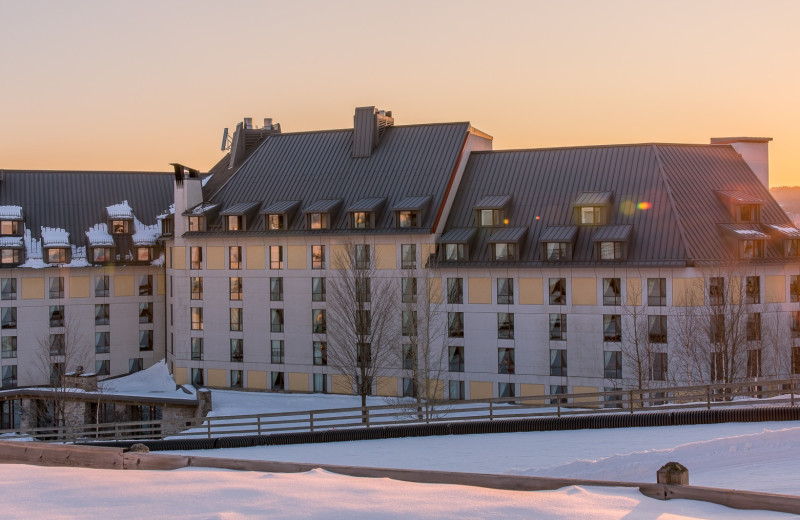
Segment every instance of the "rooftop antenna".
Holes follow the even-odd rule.
[[[229,131],[227,127],[223,129],[222,143],[221,146],[221,151],[225,151],[231,149],[232,139],[229,135]]]

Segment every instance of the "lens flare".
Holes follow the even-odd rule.
[[[641,210],[646,210],[651,208],[652,206],[653,205],[649,202],[645,201],[638,203],[637,207]]]
[[[505,218],[503,222],[504,222],[505,225],[508,225],[509,223],[509,219],[507,218]]]

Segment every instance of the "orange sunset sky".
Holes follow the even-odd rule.
[[[707,143],[710,137],[771,136],[771,185],[800,185],[800,1],[470,1],[145,1],[127,2],[93,1],[59,2],[0,0],[0,169],[169,170],[174,161],[207,171],[220,157],[221,130],[250,115],[258,123],[271,116],[286,131],[352,127],[353,107],[371,105],[393,111],[396,124],[467,120],[495,138],[495,149],[647,142]]]

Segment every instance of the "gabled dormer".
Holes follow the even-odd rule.
[[[270,204],[261,211],[264,216],[265,231],[276,231],[287,230],[297,211],[300,205],[300,201],[293,200],[291,201],[280,201]]]
[[[794,227],[787,225],[771,224],[767,224],[766,227],[769,234],[775,242],[779,243],[779,248],[785,257],[792,258],[800,257],[800,230]]]
[[[512,195],[488,195],[480,199],[474,207],[476,227],[499,227],[509,224],[508,216],[512,199]]]
[[[545,261],[552,262],[569,261],[573,259],[575,241],[577,234],[578,226],[548,226],[540,236],[539,241],[542,252],[542,257]]]
[[[223,218],[225,231],[232,232],[244,231],[251,227],[255,221],[258,210],[260,206],[260,202],[241,202],[235,203],[224,210],[220,213]]]
[[[723,234],[735,247],[737,257],[743,259],[753,259],[764,258],[766,241],[770,236],[763,232],[757,224],[724,224],[718,224],[720,230]]]
[[[42,249],[43,259],[46,264],[63,264],[71,262],[72,250],[69,238],[69,234],[66,230],[59,228],[52,228],[41,226]]]
[[[592,237],[595,248],[595,259],[603,261],[622,261],[628,259],[629,245],[632,229],[632,225],[615,225],[611,226],[600,226],[594,233]]]
[[[304,211],[306,218],[307,229],[314,230],[319,230],[330,229],[333,221],[336,217],[342,203],[342,199],[323,199],[315,202],[308,206]]]
[[[613,192],[607,192],[587,191],[581,193],[575,200],[573,204],[573,220],[576,225],[585,226],[600,226],[607,225],[610,221],[613,198]]]
[[[731,190],[733,191],[715,191],[716,194],[731,216],[734,222],[739,223],[756,223],[760,222],[761,216],[761,208],[764,203],[763,199],[751,196],[739,191]]]
[[[133,225],[134,215],[132,209],[126,200],[121,203],[106,207],[108,223],[108,232],[113,235],[130,235],[134,233]]]
[[[220,203],[211,203],[203,202],[184,212],[183,216],[187,218],[188,222],[187,231],[191,232],[195,231],[200,232],[204,232],[208,230],[209,223],[216,218],[219,213],[220,207]]]
[[[350,227],[352,229],[374,229],[383,207],[386,201],[386,197],[372,197],[361,199],[350,205],[347,209]]]
[[[0,236],[8,237],[23,236],[23,214],[22,207],[13,205],[9,206],[0,206]]]
[[[403,199],[393,207],[395,217],[396,227],[401,228],[419,228],[422,224],[427,209],[430,203],[431,196],[411,196]]]
[[[439,248],[442,253],[442,261],[463,262],[470,260],[470,251],[477,233],[476,228],[453,228],[441,235],[439,242],[443,247]]]
[[[168,211],[158,216],[157,220],[160,226],[161,236],[172,236],[174,233],[174,204],[170,206],[169,211]]]

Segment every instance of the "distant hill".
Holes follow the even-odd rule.
[[[790,217],[794,221],[796,225],[800,225],[800,186],[782,186],[769,189],[772,195],[783,208]]]

